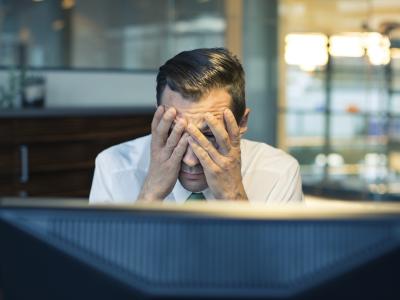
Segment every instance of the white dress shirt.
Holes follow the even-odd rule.
[[[272,147],[267,144],[241,139],[242,178],[245,190],[250,202],[285,203],[303,201],[303,197],[299,165],[295,159],[281,150]],[[132,203],[136,201],[149,168],[150,160],[150,150],[151,134],[137,139],[113,146],[101,152],[96,159],[94,176],[89,199],[91,203]],[[178,179],[172,191],[164,200],[180,203],[184,203],[191,193],[183,187]],[[213,200],[211,190],[207,189],[202,192],[207,200]]]

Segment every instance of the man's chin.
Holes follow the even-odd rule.
[[[200,192],[207,188],[208,187],[204,174],[205,173],[199,174],[194,175],[182,174],[182,171],[179,176],[179,180],[183,187],[187,190],[193,192]]]

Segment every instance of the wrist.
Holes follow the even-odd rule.
[[[248,201],[248,198],[243,185],[241,182],[240,185],[238,185],[237,189],[233,190],[232,192],[229,200],[238,201]]]
[[[140,192],[137,200],[143,202],[149,202],[158,201],[162,201],[164,197],[158,193],[145,181]]]

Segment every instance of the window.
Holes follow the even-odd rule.
[[[155,69],[169,57],[184,49],[223,46],[224,42],[226,24],[224,16],[224,0],[207,1],[187,0],[67,0],[58,1],[5,0],[0,5],[2,16],[0,42],[0,66],[14,66],[24,62],[31,67],[76,68],[137,69]]]

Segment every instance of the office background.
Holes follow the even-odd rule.
[[[246,72],[247,88],[247,103],[251,110],[249,131],[245,137],[274,145],[291,153],[300,163],[306,193],[353,200],[398,200],[400,193],[399,177],[400,167],[400,63],[400,3],[395,0],[267,0],[133,0],[129,1],[93,0],[1,0],[0,5],[0,196],[61,196],[86,197],[89,189],[95,154],[110,145],[147,133],[155,103],[155,78],[158,68],[164,61],[180,51],[200,47],[227,47],[242,60]]]

